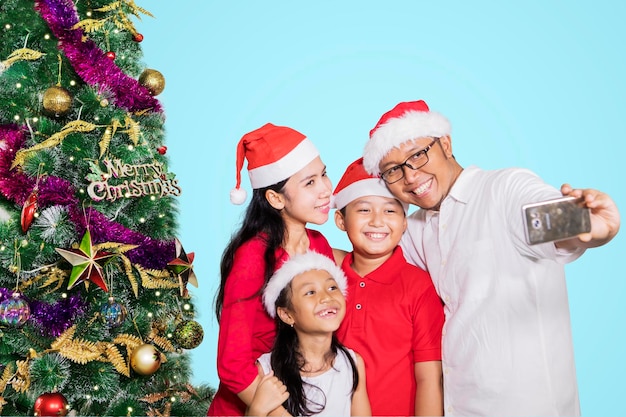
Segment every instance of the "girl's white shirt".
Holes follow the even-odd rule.
[[[352,368],[348,359],[342,351],[339,351],[333,365],[329,370],[319,375],[311,377],[303,377],[305,394],[309,402],[313,401],[317,404],[325,404],[324,409],[315,416],[351,416],[351,411],[353,376]],[[271,353],[265,353],[258,360],[265,374],[271,370]],[[353,360],[356,364],[356,355],[352,350],[348,349]],[[311,404],[310,409],[316,409],[315,404]]]

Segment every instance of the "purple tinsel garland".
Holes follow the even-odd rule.
[[[57,337],[74,324],[80,317],[84,315],[89,304],[81,298],[80,294],[74,294],[66,298],[51,304],[38,301],[33,301],[29,303],[31,310],[31,315],[30,320],[43,336],[53,337]]]
[[[163,269],[176,256],[175,241],[164,241],[156,240],[111,221],[103,214],[88,206],[83,212],[79,199],[75,195],[74,187],[67,181],[58,177],[46,176],[39,181],[38,203],[39,207],[58,205],[67,207],[71,221],[75,224],[80,235],[84,234],[87,227],[86,219],[89,219],[89,229],[94,243],[113,242],[138,245],[138,247],[124,254],[133,262],[149,269]],[[11,164],[15,157],[17,150],[21,149],[25,141],[24,130],[15,125],[0,125],[0,192],[8,199],[13,201],[18,205],[23,205],[35,184],[35,180],[20,172],[11,169]]]
[[[106,90],[112,92],[114,104],[130,111],[137,111],[149,109],[155,112],[161,112],[161,104],[136,80],[129,77],[118,68],[92,40],[82,40],[83,33],[81,29],[71,29],[79,20],[74,3],[70,0],[40,0],[35,2],[35,9],[47,23],[53,33],[59,40],[58,47],[67,57],[78,75],[87,83],[93,86],[98,86],[99,94]]]
[[[23,299],[28,303],[30,310],[30,315],[29,320],[38,330],[42,336],[49,337],[57,337],[74,324],[77,319],[84,315],[89,304],[81,298],[80,294],[75,294],[67,298],[63,299],[51,304],[39,301],[31,301],[26,297]],[[14,291],[7,288],[0,287],[0,302],[11,297]]]

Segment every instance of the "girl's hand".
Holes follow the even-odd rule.
[[[274,375],[273,371],[270,371],[269,373],[263,376],[256,389],[252,402],[248,408],[245,415],[252,416],[266,416],[285,402],[289,396],[286,386],[276,377]]]
[[[561,191],[564,196],[583,197],[586,206],[590,209],[591,219],[591,232],[578,235],[578,241],[582,243],[584,247],[593,247],[600,246],[610,241],[617,233],[620,227],[620,216],[616,205],[609,195],[594,189],[574,189],[568,184],[561,185]]]

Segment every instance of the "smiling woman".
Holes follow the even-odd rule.
[[[220,324],[218,343],[218,372],[221,383],[208,411],[208,415],[243,415],[262,377],[256,369],[255,361],[260,355],[270,351],[276,332],[274,321],[262,310],[261,291],[277,267],[292,256],[310,249],[325,255],[332,264],[332,250],[326,240],[320,233],[306,228],[307,223],[322,224],[328,220],[331,184],[317,150],[310,140],[294,129],[267,123],[261,127],[244,135],[237,145],[237,175],[236,186],[231,192],[231,201],[241,203],[245,197],[241,185],[241,171],[245,158],[253,191],[253,195],[240,229],[234,235],[223,253],[220,270],[221,283],[216,299],[215,312]]]

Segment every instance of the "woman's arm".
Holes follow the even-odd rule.
[[[414,368],[415,377],[417,386],[415,400],[415,416],[443,416],[443,391],[442,370],[441,361],[428,361],[424,362],[419,362],[415,363]]]
[[[356,362],[359,379],[358,385],[352,397],[351,410],[351,416],[371,416],[371,409],[369,399],[366,388],[366,378],[364,361],[358,353],[356,355]]]
[[[255,362],[259,354],[259,348],[255,349],[255,329],[264,321],[258,314],[263,311],[260,296],[258,292],[264,284],[264,264],[263,255],[264,245],[257,238],[247,242],[237,250],[231,271],[226,281],[224,293],[224,301],[220,319],[217,358],[217,370],[221,383],[233,393],[237,394],[248,405],[260,380]]]

